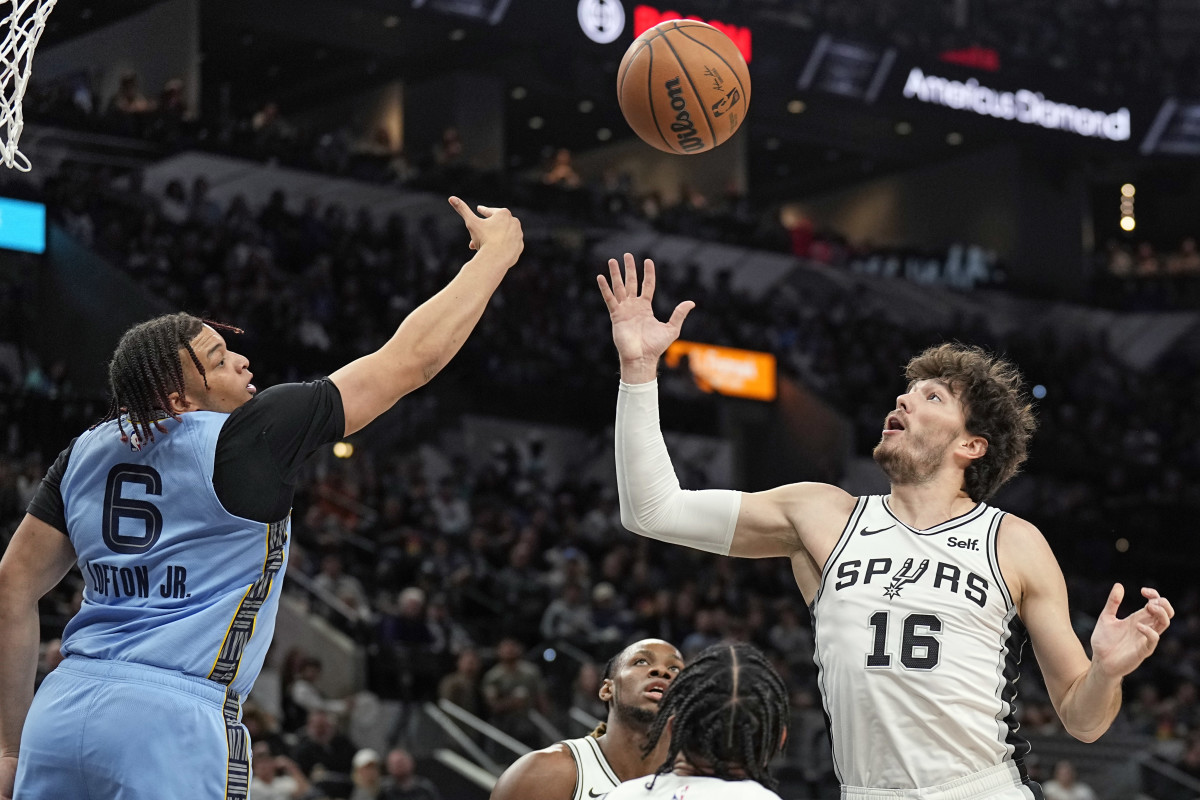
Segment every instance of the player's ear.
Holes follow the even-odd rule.
[[[960,443],[960,452],[970,460],[975,460],[985,455],[988,449],[988,440],[981,436],[968,436]]]
[[[191,406],[185,395],[179,392],[171,392],[167,397],[170,404],[170,410],[174,413],[179,414],[190,410]]]
[[[601,701],[605,703],[611,702],[613,698],[614,688],[614,684],[612,678],[605,678],[602,682],[598,691],[598,696]]]

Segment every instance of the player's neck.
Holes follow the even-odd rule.
[[[648,757],[642,757],[642,749],[646,743],[648,731],[642,728],[626,725],[610,719],[605,734],[598,738],[598,743],[611,768],[622,781],[630,780],[654,772],[662,763],[665,758],[670,740],[664,736]]]
[[[961,484],[962,478],[961,473],[952,474],[947,473],[927,482],[908,484],[892,484],[888,505],[894,515],[904,523],[917,530],[926,530],[965,513],[977,504],[966,493]]]

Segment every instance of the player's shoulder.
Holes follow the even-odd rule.
[[[1000,523],[998,534],[1003,545],[1022,548],[1032,546],[1045,545],[1046,540],[1044,535],[1036,525],[1022,518],[1010,513],[1005,513]]]
[[[781,486],[769,491],[777,500],[786,504],[798,504],[810,509],[817,509],[849,514],[859,499],[834,484],[815,482],[799,482]]]
[[[527,753],[510,765],[499,778],[491,795],[491,800],[502,800],[532,797],[569,798],[574,792],[577,770],[573,754],[565,742],[559,742],[545,748]]]

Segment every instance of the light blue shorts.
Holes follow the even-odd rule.
[[[213,681],[139,664],[97,660],[71,656],[46,677],[35,696],[23,729],[14,797],[20,800],[162,800],[169,798],[204,800],[245,800],[248,796],[249,736],[240,719],[240,703]]]

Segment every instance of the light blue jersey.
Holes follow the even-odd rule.
[[[168,431],[137,447],[122,441],[115,420],[84,433],[75,443],[61,485],[67,528],[85,583],[81,611],[67,624],[63,637],[63,654],[150,665],[210,680],[229,688],[233,703],[248,693],[261,669],[271,640],[287,558],[289,519],[269,525],[236,516],[222,508],[212,484],[216,441],[228,414],[198,410],[161,423]]]

